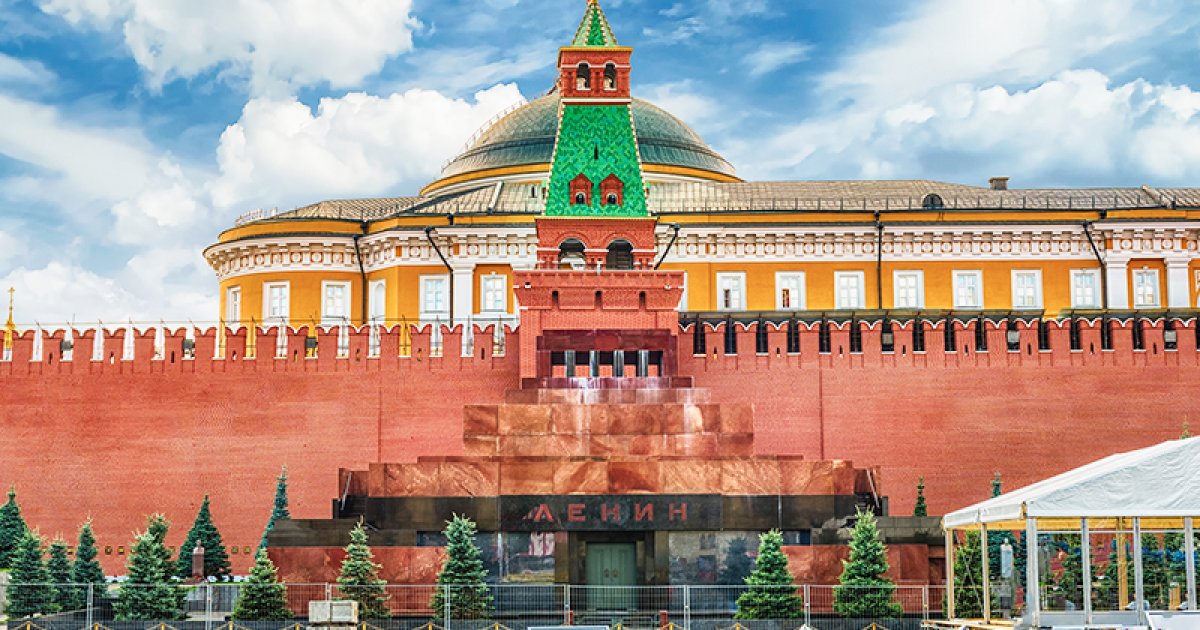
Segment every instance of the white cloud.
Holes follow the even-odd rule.
[[[520,100],[520,93],[514,85],[501,85],[476,93],[473,103],[426,90],[411,90],[384,98],[356,92],[337,99],[322,99],[315,113],[309,107],[295,100],[254,99],[244,107],[241,119],[223,132],[217,155],[221,173],[212,190],[218,207],[249,209],[253,206],[282,206],[306,203],[333,196],[361,197],[382,194],[413,194],[437,175],[443,162],[454,154],[475,130],[501,111]]]
[[[44,65],[35,60],[19,59],[0,53],[0,84],[46,85],[52,82],[55,78],[53,73],[46,69]]]
[[[188,79],[214,69],[248,81],[254,93],[278,93],[290,88],[327,82],[335,88],[352,86],[378,71],[387,59],[412,48],[412,31],[419,26],[411,14],[411,0],[205,0],[40,0],[42,11],[60,16],[75,26],[121,31],[128,50],[146,73],[148,83],[155,89],[177,78]]]
[[[758,49],[747,55],[744,61],[748,68],[751,76],[760,77],[771,73],[781,68],[801,62],[807,59],[811,49],[810,45],[797,42],[770,42],[760,45]]]
[[[20,258],[25,253],[26,248],[22,242],[13,234],[0,228],[0,268]]]

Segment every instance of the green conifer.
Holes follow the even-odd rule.
[[[47,568],[49,581],[54,587],[56,591],[55,603],[60,611],[69,611],[77,609],[78,591],[72,582],[71,563],[68,557],[67,545],[61,538],[57,538],[50,544]]]
[[[954,575],[955,617],[960,618],[983,618],[983,591],[982,560],[983,546],[979,531],[966,531],[964,544],[955,550],[954,563]],[[992,610],[998,609],[996,599],[992,599]]]
[[[210,510],[209,498],[206,494],[193,525],[181,547],[176,565],[176,575],[182,579],[192,578],[193,552],[198,542],[204,550],[204,577],[214,577],[220,580],[227,580],[231,573],[229,558],[220,533],[213,522]]]
[[[368,544],[368,537],[361,520],[350,532],[351,541],[345,549],[347,556],[342,562],[340,574],[337,580],[342,599],[358,601],[359,613],[361,619],[384,619],[390,617],[390,611],[387,604],[389,598],[385,588],[386,582],[378,577],[379,565],[373,562],[373,555]]]
[[[718,575],[718,584],[725,585],[737,585],[745,583],[745,579],[753,569],[753,562],[749,554],[749,548],[746,538],[738,536],[731,539],[726,549],[725,558]]]
[[[0,569],[11,568],[13,560],[12,556],[25,534],[27,529],[26,525],[21,515],[16,499],[15,484],[9,489],[7,502],[0,507]]]
[[[72,581],[77,587],[77,595],[78,599],[72,609],[78,609],[86,606],[86,597],[88,585],[92,585],[93,595],[93,603],[106,593],[106,577],[97,559],[98,552],[90,518],[80,526],[78,544],[72,569]]]
[[[446,559],[437,579],[438,587],[430,604],[440,619],[446,616],[448,606],[450,618],[455,620],[487,618],[491,614],[493,599],[486,583],[487,574],[481,558],[481,551],[475,541],[477,531],[475,523],[470,518],[454,515],[444,530],[446,541]]]
[[[232,619],[240,621],[279,621],[291,619],[293,615],[287,606],[285,585],[279,581],[276,570],[265,549],[260,549],[248,580],[241,584],[233,612]]]
[[[284,465],[277,480],[273,509],[263,534],[259,548],[264,549],[267,547],[268,537],[275,525],[279,520],[290,519],[290,514],[288,508],[287,483],[287,469]]]
[[[923,477],[919,477],[917,488],[917,494],[913,512],[913,517],[928,517],[926,500],[924,494],[925,485],[924,482]]]
[[[993,479],[991,483],[992,495],[993,498],[1002,495],[1002,483],[1001,474],[999,471],[995,471]]]
[[[894,600],[895,584],[886,576],[889,566],[886,556],[886,548],[880,538],[875,518],[871,510],[857,512],[857,517],[850,544],[850,559],[843,562],[843,571],[834,592],[834,611],[844,617],[883,619],[898,618],[902,613],[901,605]]]
[[[149,517],[147,531],[138,533],[131,548],[130,560],[127,565],[128,577],[121,587],[114,608],[117,619],[124,621],[171,621],[184,619],[184,591],[172,582],[174,567],[164,541],[170,524],[160,514]]]
[[[737,599],[736,619],[793,619],[803,615],[803,601],[796,593],[794,581],[788,567],[788,560],[782,549],[783,538],[780,530],[774,529],[760,535],[758,554],[755,568],[745,580],[746,585],[750,587]]]
[[[6,612],[10,619],[14,619],[58,612],[55,589],[50,582],[50,577],[43,556],[43,539],[34,531],[26,531],[13,554]]]

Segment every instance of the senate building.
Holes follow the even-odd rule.
[[[946,578],[938,520],[911,516],[919,479],[935,515],[984,499],[997,472],[1014,488],[1099,457],[1178,436],[1187,418],[1200,418],[1197,301],[1200,296],[1200,188],[1027,189],[993,173],[967,184],[932,181],[747,181],[680,118],[638,97],[635,49],[621,44],[597,0],[589,0],[576,35],[559,50],[553,90],[496,117],[413,196],[320,201],[294,210],[246,213],[203,252],[220,285],[220,326],[14,330],[0,366],[1,429],[25,436],[0,445],[0,482],[17,481],[30,522],[62,531],[91,510],[107,570],[120,571],[130,531],[153,511],[184,521],[205,493],[232,549],[235,571],[246,572],[269,510],[274,479],[282,465],[289,468],[293,518],[272,530],[268,547],[285,581],[332,580],[350,526],[363,519],[388,581],[431,584],[441,560],[443,524],[456,513],[476,520],[491,581],[612,585],[741,584],[744,556],[764,530],[780,528],[798,582],[836,582],[849,524],[859,508],[878,513],[894,580],[935,585]],[[98,447],[115,466],[33,467],[38,451],[93,453]],[[155,462],[142,473],[114,467],[136,453]]]

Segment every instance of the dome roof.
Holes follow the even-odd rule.
[[[469,148],[449,162],[440,174],[442,179],[498,168],[544,164],[548,166],[552,161],[559,120],[560,94],[553,93],[521,106],[484,131]],[[693,169],[718,174],[723,179],[736,178],[735,168],[720,155],[707,146],[703,140],[683,122],[664,110],[646,101],[634,98],[632,104],[632,112],[643,165],[655,165]]]

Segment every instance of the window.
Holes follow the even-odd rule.
[[[790,354],[800,354],[800,334],[799,323],[794,320],[790,320],[787,324],[787,329],[786,333],[787,339],[787,352]]]
[[[586,194],[582,192],[575,193],[574,202],[575,205],[586,205]]]
[[[706,353],[706,333],[705,326],[698,318],[694,324],[692,339],[693,339],[693,356],[704,356]]]
[[[976,270],[972,271],[953,271],[954,301],[954,309],[971,309],[975,310],[983,308],[983,294],[982,271]]]
[[[579,64],[576,71],[576,90],[583,91],[591,90],[591,75],[590,66],[585,62]]]
[[[327,325],[344,324],[348,323],[350,316],[349,302],[350,296],[350,282],[322,282],[322,289],[323,299],[321,316],[322,324]]]
[[[579,239],[567,239],[560,244],[559,251],[559,268],[580,270],[586,267],[585,245]]]
[[[448,302],[448,291],[449,277],[442,275],[437,276],[421,276],[420,294],[421,304],[421,315],[422,319],[446,317],[449,313]]]
[[[849,326],[849,351],[854,354],[862,354],[862,324],[857,321],[852,321]]]
[[[1132,332],[1132,342],[1134,350],[1145,350],[1145,341],[1144,320],[1140,319],[1136,319],[1133,323]]]
[[[835,302],[835,308],[843,310],[862,309],[865,302],[864,273],[860,271],[850,271],[848,272],[835,272],[835,285],[836,289]]]
[[[894,276],[894,309],[919,309],[924,308],[923,271],[895,271]]]
[[[507,311],[507,305],[508,287],[507,276],[494,274],[481,277],[481,312],[492,313],[503,313]]]
[[[934,194],[930,194],[925,196],[922,202],[922,207],[926,209],[940,209],[944,208],[944,201],[940,195]]]
[[[1071,271],[1072,307],[1078,309],[1101,309],[1100,288],[1101,284],[1100,277],[1100,269],[1076,269]]]
[[[270,323],[287,323],[289,316],[289,283],[264,283],[264,320]]]
[[[1042,308],[1042,301],[1041,270],[1012,270],[1012,279],[1013,308],[1019,310],[1035,310]]]
[[[895,349],[895,335],[893,323],[885,319],[881,326],[881,332],[880,336],[881,342],[881,351],[884,353],[893,353]]]
[[[947,318],[944,322],[943,337],[945,353],[953,353],[957,351],[955,320]]]
[[[226,323],[235,326],[241,321],[241,287],[229,287],[226,292],[226,304],[225,317]]]
[[[605,65],[604,84],[604,89],[610,91],[617,90],[617,67],[611,62]]]
[[[744,273],[739,272],[735,273],[717,273],[718,299],[718,310],[731,310],[736,311],[745,310],[745,287],[746,279]]]
[[[769,354],[769,341],[767,324],[761,320],[757,322],[755,330],[756,354],[763,355]]]
[[[1069,324],[1069,339],[1070,349],[1073,351],[1082,351],[1081,326],[1080,319],[1072,318]]]
[[[1159,275],[1156,270],[1146,269],[1142,269],[1133,271],[1134,308],[1138,309],[1149,308],[1156,308],[1160,307],[1159,288]]]
[[[912,325],[912,348],[914,353],[925,353],[925,322],[921,320],[915,320]]]
[[[1109,351],[1113,350],[1113,328],[1112,321],[1104,318],[1101,322],[1101,327],[1100,331],[1101,335],[1101,349],[1105,351]]]
[[[986,323],[981,316],[974,321],[974,330],[975,348],[976,352],[986,352],[988,349]]]
[[[618,239],[609,244],[607,251],[606,264],[606,268],[612,270],[632,270],[634,266],[633,245],[628,241]]]
[[[820,354],[831,354],[832,348],[831,331],[831,327],[830,323],[826,321],[822,321],[819,325],[818,331],[819,351]]]
[[[1050,325],[1043,319],[1039,319],[1038,324],[1038,337],[1039,351],[1051,351],[1050,330]]]
[[[785,311],[800,310],[805,310],[805,274],[801,272],[776,272],[776,309]]]
[[[731,320],[727,320],[724,330],[723,336],[724,342],[723,347],[725,355],[736,355],[738,350],[736,330],[736,324]]]

